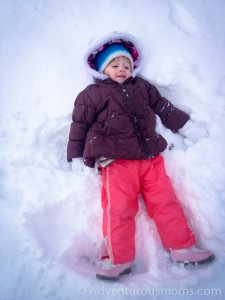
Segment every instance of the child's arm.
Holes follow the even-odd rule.
[[[95,108],[88,92],[88,88],[87,88],[79,94],[76,98],[72,115],[72,121],[70,129],[68,146],[67,147],[67,160],[70,162],[74,158],[79,158],[83,157],[83,153],[85,145],[87,134],[90,128],[96,117]]]
[[[202,123],[191,120],[189,115],[181,110],[177,108],[169,101],[165,98],[161,96],[157,89],[152,85],[149,84],[148,91],[151,106],[154,111],[160,118],[163,124],[174,132],[179,132],[192,142],[197,142],[200,138],[208,136],[208,131]]]
[[[189,119],[189,115],[181,110],[177,108],[169,101],[165,98],[161,96],[159,92],[153,85],[149,84],[148,87],[149,102],[151,107],[155,113],[159,116],[163,125],[170,129],[174,132],[178,132],[180,128],[182,128]]]

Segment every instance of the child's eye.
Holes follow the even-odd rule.
[[[125,67],[124,68],[128,70],[129,68],[130,70],[130,66],[127,64],[123,66]]]

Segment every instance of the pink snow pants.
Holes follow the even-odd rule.
[[[102,227],[104,237],[107,237],[108,247],[108,251],[111,263],[118,264],[133,261],[135,257],[135,216],[138,211],[138,194],[142,195],[148,215],[154,220],[165,249],[180,249],[189,247],[196,244],[195,236],[187,221],[182,208],[176,197],[169,178],[166,174],[165,170],[163,157],[159,154],[157,157],[147,160],[117,160],[107,167],[102,169],[102,178],[103,182],[102,191],[102,198],[103,218]]]

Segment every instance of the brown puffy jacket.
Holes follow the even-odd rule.
[[[104,80],[97,80],[95,84],[90,85],[79,94],[75,102],[72,118],[67,151],[67,158],[69,162],[74,158],[83,156],[85,165],[92,167],[94,166],[95,159],[102,156],[108,158],[119,159],[147,159],[156,155],[165,150],[167,143],[165,139],[155,131],[156,123],[156,114],[160,117],[162,123],[174,132],[177,132],[188,121],[189,117],[186,113],[174,107],[168,100],[161,96],[157,89],[147,81],[139,77],[135,78],[131,77],[122,84],[117,83],[109,78]]]

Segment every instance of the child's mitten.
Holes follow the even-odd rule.
[[[194,143],[198,141],[201,138],[206,137],[209,135],[207,130],[205,126],[200,122],[197,122],[190,120],[189,119],[181,129],[179,129],[179,132],[192,142]]]
[[[72,161],[71,166],[72,164],[72,170],[77,173],[81,173],[84,172],[85,166],[83,160],[83,158],[81,157],[77,157],[79,158],[73,158]]]

